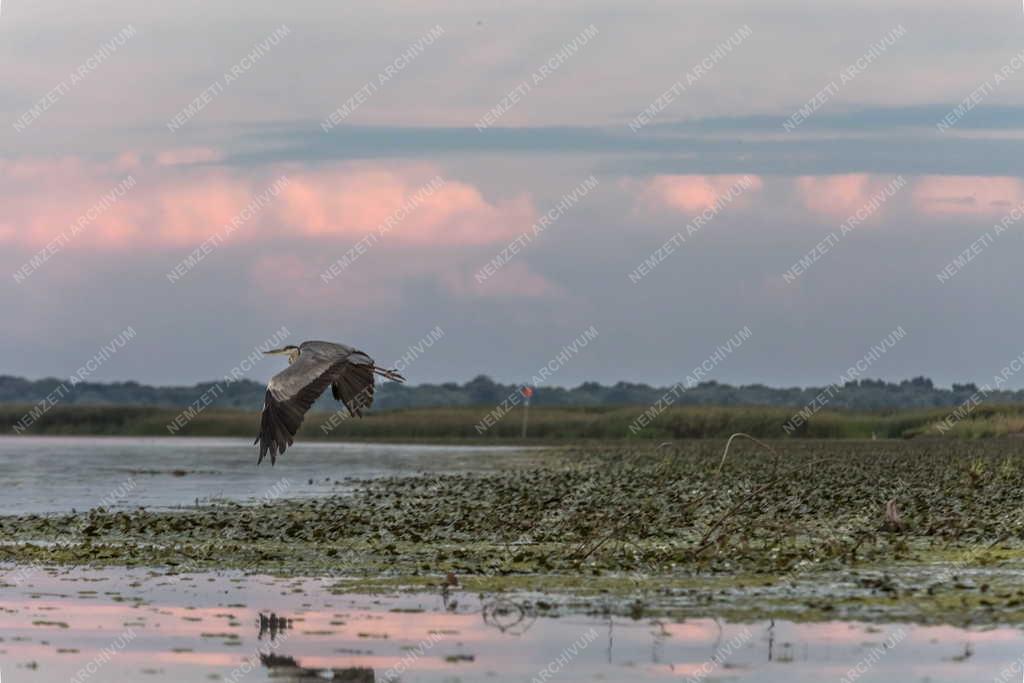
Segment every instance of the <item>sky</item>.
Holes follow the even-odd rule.
[[[925,374],[940,384],[990,381],[1024,353],[1024,323],[1018,287],[1024,225],[1024,7],[1010,1],[872,0],[809,3],[792,0],[641,0],[329,2],[325,0],[145,3],[122,0],[2,0],[0,33],[0,373],[183,385],[223,377],[284,328],[290,341],[325,339],[356,345],[386,365],[401,359],[410,382],[464,381],[482,373],[507,382],[527,382],[548,366],[545,383],[571,387],[583,381],[677,383],[702,366],[703,378],[736,384],[825,385],[850,374],[897,380]],[[282,368],[280,356],[245,364],[246,375],[260,382]],[[1007,387],[1024,388],[1024,373],[1011,372]]]

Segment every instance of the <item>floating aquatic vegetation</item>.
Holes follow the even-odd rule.
[[[869,570],[896,562],[933,568],[934,580],[896,589],[899,594],[929,589],[937,596],[954,590],[973,604],[1016,607],[1023,597],[1004,587],[982,594],[979,588],[957,588],[953,577],[966,569],[1001,566],[1024,558],[1024,514],[1017,495],[1024,486],[1024,443],[1017,441],[954,441],[772,442],[773,455],[752,442],[734,441],[727,459],[722,458],[723,441],[678,442],[671,447],[578,445],[544,453],[514,467],[354,481],[352,493],[318,498],[283,499],[251,505],[225,503],[165,512],[97,509],[74,515],[0,517],[0,560],[27,564],[152,566],[171,574],[230,567],[252,573],[338,577],[338,591],[405,585],[455,593],[461,590],[552,589],[581,593],[603,590],[653,599],[657,594],[721,577],[735,583],[789,585],[825,573]],[[827,595],[811,602],[826,612],[830,605]],[[942,609],[966,609],[950,600]]]

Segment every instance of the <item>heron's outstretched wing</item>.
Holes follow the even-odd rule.
[[[363,411],[372,405],[375,387],[375,374],[397,382],[404,382],[405,378],[395,370],[377,367],[369,356],[359,351],[354,351],[349,357],[348,362],[336,379],[332,383],[332,394],[335,399],[340,401],[344,404],[350,415],[357,417],[362,417]]]
[[[401,381],[402,377],[393,371],[377,368],[370,356],[346,346],[324,342],[307,342],[301,345],[299,358],[285,370],[273,377],[268,385],[261,421],[260,431],[256,441],[260,446],[259,463],[269,451],[273,465],[278,454],[283,454],[288,446],[293,445],[293,439],[303,421],[305,414],[330,384],[335,398],[342,401],[352,415],[362,417],[362,411],[372,404],[374,389],[374,375],[378,374]]]
[[[372,405],[374,394],[374,368],[371,360],[370,363],[351,363],[346,366],[337,378],[331,385],[333,397],[344,404],[350,415],[362,418],[363,411]]]
[[[298,359],[286,369],[274,376],[270,381],[266,392],[259,433],[256,440],[260,445],[259,463],[270,452],[272,464],[276,462],[277,455],[284,453],[287,447],[293,445],[293,439],[304,419],[304,415],[344,367],[352,350],[329,353],[319,349],[308,349],[303,348]]]

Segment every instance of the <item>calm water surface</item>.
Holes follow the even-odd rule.
[[[0,514],[64,512],[74,509],[81,511],[103,505],[109,508],[169,508],[217,499],[247,501],[277,494],[295,498],[344,491],[346,478],[365,478],[422,471],[450,471],[478,469],[500,462],[501,458],[523,450],[514,448],[346,443],[297,443],[278,462],[278,467],[256,466],[257,451],[250,440],[229,438],[176,438],[0,437],[0,479],[5,483],[0,500]]]
[[[399,678],[408,682],[531,681],[546,669],[551,681],[757,681],[763,683],[837,682],[859,665],[861,683],[992,681],[1021,654],[1024,643],[1020,630],[1008,628],[971,631],[948,627],[876,626],[857,623],[796,624],[785,622],[724,625],[708,618],[683,621],[596,617],[555,610],[561,616],[538,616],[533,608],[458,592],[370,596],[331,593],[328,581],[244,577],[232,573],[154,577],[143,571],[51,573],[21,569],[9,574],[0,610],[0,668],[5,683],[70,681],[84,671],[92,674],[79,680],[197,682],[214,680],[379,682]]]

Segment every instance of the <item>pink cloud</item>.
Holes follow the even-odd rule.
[[[846,175],[806,176],[798,177],[795,182],[798,195],[806,209],[812,212],[837,217],[843,217],[851,215],[868,202],[873,193],[885,185],[874,182],[869,174],[848,174]]]
[[[0,194],[6,213],[0,224],[0,244],[35,252],[64,236],[59,250],[126,257],[134,253],[167,252],[168,269],[215,236],[217,250],[246,247],[246,274],[254,300],[287,300],[291,306],[362,312],[395,310],[407,298],[409,283],[432,283],[457,298],[540,298],[566,295],[562,288],[520,261],[508,264],[496,277],[480,285],[474,273],[506,244],[531,228],[538,214],[527,194],[490,198],[473,184],[444,176],[436,165],[406,162],[388,165],[359,163],[297,169],[291,166],[253,171],[192,162],[219,159],[217,150],[189,149],[155,155],[127,152],[103,164],[74,159],[0,161],[5,182]],[[335,279],[324,282],[319,275],[359,244],[374,252]],[[128,177],[134,184],[91,218],[77,235],[70,227]],[[233,231],[226,228],[261,194],[267,201]],[[362,268],[385,267],[392,277],[370,278]],[[210,258],[238,258],[225,252]],[[74,259],[69,253],[55,258]]]
[[[667,209],[689,213],[697,213],[714,206],[717,201],[732,190],[734,195],[738,191],[743,192],[733,203],[743,203],[751,191],[760,191],[763,187],[763,180],[757,175],[744,176],[736,175],[658,175],[639,184],[637,189],[640,201],[646,208],[656,210]],[[745,189],[741,186],[745,182],[750,185]]]
[[[1024,201],[1024,183],[1019,178],[992,176],[924,176],[916,182],[913,193],[914,206],[920,212],[936,215],[978,215],[982,214],[997,215],[1007,213],[1010,209]]]
[[[532,271],[524,261],[514,261],[506,265],[493,275],[479,284],[476,280],[475,271],[465,268],[453,268],[446,271],[441,278],[442,282],[453,294],[464,297],[513,298],[519,297],[538,298],[566,297],[565,289],[543,275]]]
[[[256,198],[286,176],[287,183],[252,217],[226,239],[247,242],[300,237],[332,241],[349,246],[393,219],[383,239],[392,244],[451,247],[504,243],[530,226],[536,213],[528,195],[490,200],[468,182],[442,177],[437,167],[419,164],[376,165],[346,164],[296,172],[287,168],[256,172],[189,164],[219,159],[220,152],[209,148],[172,150],[148,159],[129,152],[108,163],[92,163],[77,159],[0,161],[0,173],[6,179],[0,197],[6,209],[0,243],[40,250],[64,233],[129,175],[136,185],[100,212],[63,247],[69,249],[193,248],[220,232]]]
[[[403,300],[403,289],[410,274],[406,268],[394,271],[401,273],[402,277],[377,277],[368,263],[357,263],[345,274],[326,283],[319,277],[327,263],[325,258],[322,262],[307,254],[276,252],[255,258],[248,270],[250,304],[257,308],[266,308],[269,302],[280,302],[282,306],[327,320],[348,318],[353,314],[382,315],[386,317],[401,307]],[[324,255],[331,257],[336,255],[332,252]]]
[[[813,213],[827,216],[837,221],[842,221],[855,216],[859,218],[881,215],[884,211],[883,205],[887,204],[907,183],[902,177],[882,176],[870,174],[845,174],[838,175],[800,176],[794,182],[796,193],[804,208]]]
[[[567,295],[564,288],[532,270],[523,262],[511,262],[482,284],[476,283],[475,274],[481,263],[478,249],[474,257],[442,250],[425,259],[421,250],[414,248],[395,249],[390,253],[379,253],[377,245],[325,282],[320,276],[345,252],[325,252],[318,257],[297,252],[268,254],[253,261],[248,270],[250,304],[258,308],[267,308],[269,302],[281,302],[282,306],[323,320],[350,320],[355,313],[365,321],[392,318],[406,303],[410,289],[429,285],[432,292],[460,300],[564,299]]]
[[[434,168],[413,167],[402,173],[389,170],[368,170],[357,172],[345,169],[289,175],[289,183],[282,193],[281,216],[285,223],[308,235],[363,237],[368,234],[384,232],[387,240],[402,244],[447,244],[470,245],[487,244],[509,239],[529,227],[534,219],[534,210],[528,197],[522,196],[490,203],[475,186],[441,177]]]

